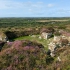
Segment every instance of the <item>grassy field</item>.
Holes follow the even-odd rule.
[[[43,39],[39,39],[39,35],[34,35],[30,36],[25,36],[14,39],[15,40],[28,40],[37,42],[42,44],[45,48],[46,51],[48,48],[48,44],[52,39],[51,37],[50,41],[48,38],[47,40]]]
[[[35,22],[50,22],[52,21],[57,22],[66,22],[70,20],[66,20],[64,19],[62,20],[39,20]]]

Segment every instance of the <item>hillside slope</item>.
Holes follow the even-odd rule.
[[[9,42],[5,44],[4,45],[0,53],[0,70],[70,70],[70,46],[61,47],[56,49],[55,52],[55,57],[52,57],[46,54],[46,53],[43,46],[40,44],[35,42],[24,40],[19,41]],[[58,58],[59,56],[61,61],[58,61]]]

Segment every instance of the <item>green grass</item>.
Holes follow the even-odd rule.
[[[42,44],[45,48],[46,51],[48,48],[48,43],[51,42],[47,39],[48,40],[43,39],[39,39],[39,35],[33,35],[36,37],[29,36],[25,36],[13,39],[16,40],[26,40],[35,41]],[[50,41],[52,39],[51,37]]]

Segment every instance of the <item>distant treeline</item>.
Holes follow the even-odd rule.
[[[56,24],[61,25],[62,23],[65,24],[69,24],[70,22],[70,21],[62,22],[63,21],[60,22],[56,21],[42,22],[36,22],[39,20],[52,20],[57,19],[60,20],[61,19],[68,20],[66,19],[70,20],[70,18],[0,18],[0,28],[11,27],[17,27],[21,26],[22,28],[22,26],[27,27],[33,27],[37,26],[41,26],[45,25],[43,26],[49,25],[53,25],[51,26],[56,25],[58,25]]]

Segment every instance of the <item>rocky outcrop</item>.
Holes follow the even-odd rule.
[[[8,40],[7,36],[2,32],[0,30],[0,52],[3,46]]]
[[[64,47],[69,45],[69,43],[68,39],[64,38],[61,36],[54,36],[53,40],[48,44],[48,49],[50,50],[50,54],[52,57],[55,56],[54,53],[57,48]]]
[[[0,41],[5,42],[9,41],[8,40],[8,37],[6,36],[7,35],[2,32],[0,32]]]

